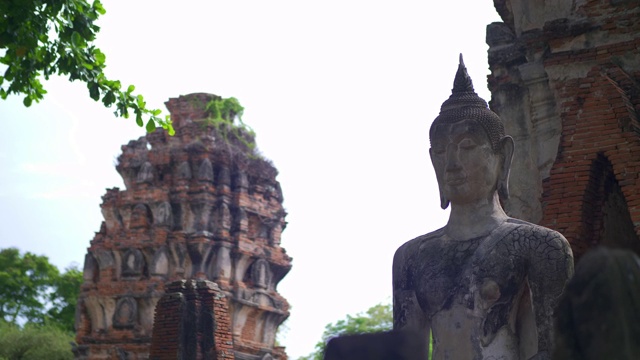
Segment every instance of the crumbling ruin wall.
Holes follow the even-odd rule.
[[[214,282],[203,280],[181,280],[167,284],[165,293],[156,306],[150,355],[151,360],[201,359],[234,360],[233,340],[229,312],[229,305],[225,295]]]
[[[486,28],[490,67],[489,86],[492,93],[491,107],[505,120],[507,133],[515,137],[517,151],[514,158],[510,183],[511,199],[504,205],[510,214],[561,231],[570,242],[577,257],[589,248],[598,243],[640,251],[640,178],[640,129],[637,116],[640,105],[640,2],[632,0],[569,0],[534,2],[522,0],[495,0],[494,4],[503,19],[503,23],[493,23]]]
[[[242,139],[234,136],[227,129],[206,120],[210,116],[205,106],[218,97],[210,94],[193,94],[172,99],[167,103],[176,131],[176,136],[170,136],[162,129],[124,145],[117,167],[127,189],[112,188],[103,196],[102,211],[105,220],[92,241],[85,258],[84,279],[77,309],[77,359],[148,359],[155,309],[164,292],[166,283],[186,279],[204,279],[214,281],[229,301],[229,310],[236,359],[286,358],[283,348],[275,346],[276,328],[289,316],[289,304],[277,291],[277,285],[291,268],[291,259],[280,245],[281,233],[286,225],[282,193],[276,177],[278,171],[246,144],[253,140],[251,134],[241,133]]]

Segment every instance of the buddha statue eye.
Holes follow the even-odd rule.
[[[432,151],[435,155],[443,155],[446,151],[444,147],[434,147],[433,146]]]
[[[472,140],[468,138],[464,138],[459,144],[459,148],[463,149],[464,150],[471,150],[477,147],[477,144]]]

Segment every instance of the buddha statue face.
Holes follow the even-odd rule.
[[[489,109],[487,103],[476,94],[461,56],[458,70],[456,74],[451,96],[442,105],[439,116],[434,120],[429,133],[431,144],[430,154],[439,185],[441,206],[444,210],[450,202],[457,204],[476,203],[484,200],[493,201],[496,190],[503,199],[508,198],[508,179],[513,150],[513,139],[505,135],[504,127],[498,115]]]
[[[511,140],[508,136],[498,142],[498,149],[494,149],[491,141],[483,127],[475,120],[463,120],[458,122],[435,124],[431,141],[430,155],[439,185],[442,208],[446,208],[449,202],[456,204],[466,204],[487,201],[491,201],[498,187],[504,187],[506,192],[506,185],[511,155],[508,150],[513,146],[503,146]]]

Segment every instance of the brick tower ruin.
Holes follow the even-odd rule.
[[[271,163],[252,150],[253,134],[212,121],[207,106],[220,97],[208,94],[191,94],[170,99],[167,103],[176,132],[175,136],[170,136],[161,129],[124,145],[116,167],[125,182],[126,190],[108,189],[101,206],[104,220],[99,231],[91,242],[84,264],[84,280],[77,310],[77,342],[76,357],[82,359],[147,359],[149,355],[155,307],[165,290],[165,284],[184,279],[213,280],[228,299],[235,359],[287,358],[283,348],[274,346],[277,327],[289,316],[289,304],[277,291],[277,285],[291,268],[291,259],[280,245],[281,232],[286,225],[280,186],[276,179],[277,171]]]
[[[488,25],[487,36],[490,69],[489,86],[492,93],[491,107],[504,119],[507,132],[516,139],[516,152],[512,166],[511,198],[505,207],[510,214],[560,231],[570,241],[576,258],[597,244],[630,249],[640,254],[640,129],[638,114],[640,106],[640,2],[631,0],[567,0],[533,4],[523,0],[495,0],[494,4],[504,22]]]

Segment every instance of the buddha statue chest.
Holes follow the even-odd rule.
[[[523,247],[520,241],[523,230],[522,225],[517,225],[509,222],[480,237],[461,241],[452,239],[445,234],[434,233],[426,236],[420,243],[408,262],[413,269],[406,269],[413,275],[412,280],[418,302],[427,316],[431,317],[440,311],[449,309],[453,306],[465,308],[477,317],[483,318],[493,306],[499,309],[492,309],[501,319],[502,326],[507,319],[507,314],[514,300],[524,283],[526,256],[520,251]]]

